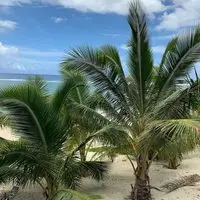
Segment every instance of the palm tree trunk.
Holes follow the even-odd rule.
[[[80,149],[79,153],[80,151],[80,155],[81,161],[84,161],[82,162],[86,161],[86,145],[85,145]]]
[[[44,191],[44,193],[43,193],[46,199],[47,200],[51,199],[57,190],[57,187],[55,181],[48,177],[46,177],[47,186]]]
[[[175,171],[180,164],[178,164],[178,158],[176,157],[172,157],[174,158],[170,158],[168,162],[168,166],[166,166],[170,169],[175,169]]]
[[[148,159],[143,159],[145,160],[140,159],[143,158],[140,156],[138,163],[138,165],[135,172],[136,178],[134,188],[132,185],[131,200],[150,200],[151,198],[150,182],[149,179],[149,168]]]

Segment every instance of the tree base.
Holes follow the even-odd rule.
[[[131,196],[131,200],[151,200],[151,191],[150,186],[145,184],[143,185],[135,184],[134,188],[131,184],[132,189]]]
[[[170,160],[169,161],[167,166],[166,164],[166,168],[170,169],[175,170],[181,165],[179,164],[177,159],[172,159]]]

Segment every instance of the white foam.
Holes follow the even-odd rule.
[[[12,81],[15,82],[13,81],[18,82],[23,82],[27,80],[25,79],[0,79],[0,81]],[[46,82],[51,83],[59,83],[62,81],[58,80],[46,80]]]

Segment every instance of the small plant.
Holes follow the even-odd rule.
[[[78,83],[72,81],[72,79],[67,79],[60,88],[56,92],[50,99],[46,91],[43,80],[37,77],[36,81],[30,80],[20,85],[11,87],[0,91],[0,106],[4,114],[9,121],[9,125],[16,135],[20,136],[20,139],[16,141],[1,140],[0,145],[0,183],[12,182],[20,186],[24,187],[28,184],[39,184],[43,190],[44,197],[49,200],[50,199],[60,197],[55,196],[62,188],[66,188],[65,192],[62,194],[62,199],[67,199],[68,193],[66,198],[63,195],[69,191],[70,196],[76,196],[80,197],[80,193],[73,191],[79,185],[81,178],[86,175],[98,180],[102,180],[107,170],[107,166],[105,162],[91,161],[82,161],[77,155],[80,149],[95,136],[105,134],[104,130],[93,131],[93,134],[84,138],[80,143],[75,145],[71,151],[65,152],[63,149],[63,144],[69,142],[72,135],[72,124],[69,112],[66,108],[66,100],[68,92]],[[83,198],[88,199],[83,194]]]

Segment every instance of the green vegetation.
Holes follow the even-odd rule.
[[[148,26],[146,16],[140,3],[136,1],[130,5],[128,19],[131,32],[131,37],[127,45],[129,74],[126,76],[119,54],[116,48],[110,45],[106,45],[99,48],[83,47],[72,49],[61,64],[61,70],[63,82],[54,94],[49,95],[46,89],[46,82],[38,76],[31,78],[21,85],[0,90],[0,126],[10,126],[14,134],[20,136],[19,141],[8,141],[1,138],[0,145],[0,183],[13,182],[17,185],[22,186],[29,184],[38,184],[42,187],[45,198],[49,200],[73,199],[82,200],[97,199],[101,197],[78,193],[76,189],[79,185],[82,177],[89,176],[97,180],[102,180],[107,170],[107,164],[98,160],[106,155],[113,161],[114,157],[120,154],[126,155],[132,166],[135,177],[135,184],[132,188],[131,200],[147,200],[151,199],[149,170],[152,162],[155,158],[169,161],[169,168],[176,168],[184,153],[191,151],[200,143],[199,94],[199,86],[198,77],[194,82],[188,75],[192,67],[199,61],[200,51],[200,26],[193,27],[172,39],[167,46],[159,66],[153,67],[153,57],[148,34]],[[186,88],[177,87],[177,82],[181,79],[189,80]],[[94,161],[87,160],[87,151],[94,152]],[[102,146],[92,147],[92,143],[97,141]]]
[[[16,135],[20,136],[20,141],[13,141],[1,140],[0,149],[0,183],[14,182],[15,184],[25,186],[30,183],[33,184],[37,183],[42,187],[44,195],[46,199],[56,199],[56,197],[60,195],[60,190],[64,188],[69,190],[65,190],[65,193],[69,192],[71,199],[80,199],[80,193],[72,191],[69,189],[76,189],[80,182],[81,178],[87,175],[97,180],[101,180],[107,169],[106,163],[95,161],[83,161],[79,159],[76,154],[81,148],[83,143],[80,143],[75,146],[71,152],[63,151],[63,143],[67,144],[71,139],[71,130],[72,126],[71,119],[69,116],[69,112],[66,108],[66,103],[65,99],[71,94],[70,89],[74,88],[74,83],[69,79],[67,79],[54,95],[50,98],[46,95],[45,82],[37,77],[17,86],[8,88],[0,91],[0,105],[3,111],[6,115],[10,123],[9,124]],[[86,195],[83,195],[84,199],[93,199]],[[93,137],[86,137],[86,141],[90,141]],[[63,88],[69,89],[63,93]]]
[[[101,96],[101,100],[95,102],[104,114],[109,122],[117,124],[119,129],[125,131],[128,142],[120,145],[126,145],[127,154],[132,164],[135,175],[135,186],[132,187],[132,200],[147,200],[151,198],[149,176],[149,168],[153,159],[161,153],[171,152],[172,147],[179,150],[171,153],[176,159],[179,155],[179,152],[190,150],[199,144],[199,117],[191,118],[190,96],[198,92],[199,87],[198,82],[193,82],[186,88],[177,88],[177,80],[180,79],[188,78],[189,71],[199,59],[200,51],[200,26],[191,28],[172,39],[167,46],[160,64],[156,70],[154,70],[153,63],[153,57],[148,34],[148,27],[146,17],[141,5],[137,2],[130,4],[128,21],[131,31],[131,37],[127,46],[129,76],[127,80],[117,49],[113,46],[107,45],[100,48],[82,47],[74,49],[70,52],[61,66],[64,71],[73,69],[84,73]],[[98,119],[95,113],[90,113],[89,117]],[[136,160],[136,166],[133,165],[133,160]],[[79,115],[82,116],[85,114],[80,112]],[[181,144],[183,148],[176,147]],[[101,125],[104,126],[104,120]]]

